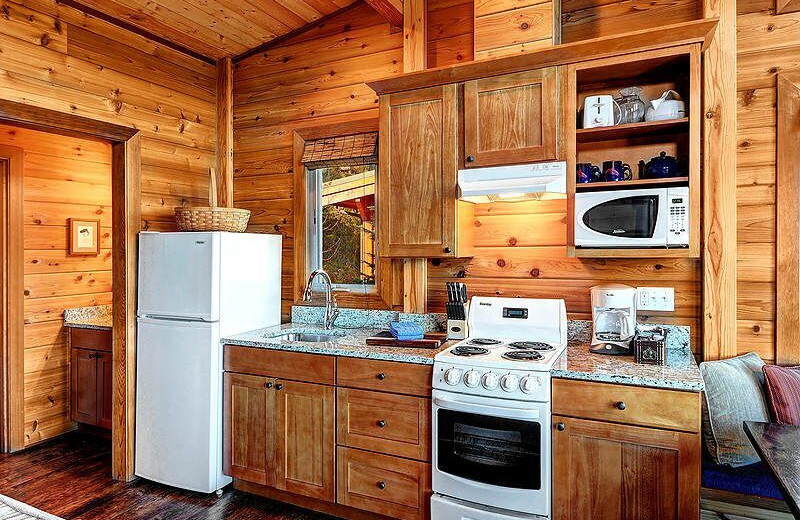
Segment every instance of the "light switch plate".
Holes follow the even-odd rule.
[[[639,287],[637,290],[637,310],[661,311],[670,312],[674,312],[674,288],[668,287]]]

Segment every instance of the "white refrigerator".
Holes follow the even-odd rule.
[[[138,319],[137,339],[135,473],[140,477],[187,490],[209,493],[219,490],[232,480],[222,472],[222,395],[223,390],[222,337],[280,323],[281,301],[281,235],[222,233],[164,233],[142,232],[139,237]]]

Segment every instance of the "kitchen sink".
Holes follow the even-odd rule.
[[[343,336],[341,333],[331,331],[331,332],[320,333],[302,332],[286,332],[270,336],[267,338],[281,341],[296,342],[321,343],[334,340]]]

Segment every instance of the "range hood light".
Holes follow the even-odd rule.
[[[460,170],[458,174],[459,199],[474,203],[486,203],[498,201],[504,202],[566,198],[566,162],[552,162],[521,165]]]

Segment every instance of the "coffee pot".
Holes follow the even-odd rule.
[[[609,284],[591,287],[591,296],[593,323],[593,334],[590,352],[599,354],[618,355],[632,355],[631,344],[636,332],[636,287],[619,284]]]

